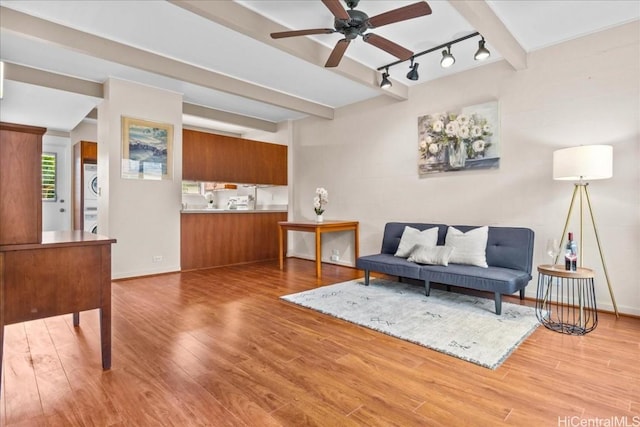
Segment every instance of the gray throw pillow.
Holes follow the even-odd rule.
[[[407,260],[411,262],[415,262],[421,264],[437,265],[448,266],[449,259],[454,250],[452,247],[444,246],[432,246],[416,245],[411,254]]]
[[[398,248],[394,256],[405,258],[409,256],[416,245],[436,246],[438,235],[438,226],[421,231],[415,228],[409,226],[405,226]]]
[[[449,259],[449,263],[473,265],[486,268],[488,267],[486,260],[486,249],[488,237],[488,226],[481,227],[470,230],[465,233],[455,228],[450,226],[447,231],[445,242],[445,246],[452,247],[454,251]]]

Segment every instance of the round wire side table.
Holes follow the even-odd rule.
[[[538,279],[536,309],[536,315],[539,321],[547,328],[562,333],[573,335],[583,335],[596,328],[598,320],[595,296],[594,277],[593,270],[586,268],[578,268],[575,272],[565,270],[564,265],[541,265],[537,267],[538,273]]]

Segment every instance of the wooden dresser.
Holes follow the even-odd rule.
[[[116,240],[82,231],[42,232],[42,194],[41,171],[42,136],[46,129],[0,122],[0,368],[1,374],[5,325],[59,315],[73,313],[74,325],[79,325],[79,312],[92,309],[100,309],[101,348],[103,370],[111,367],[111,245]]]

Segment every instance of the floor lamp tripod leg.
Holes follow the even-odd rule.
[[[617,318],[619,318],[619,314],[617,305],[611,284],[609,276],[601,246],[596,224],[594,217],[587,186],[586,185],[584,189],[585,193],[588,207],[593,227],[598,249],[602,264],[610,295],[613,305],[615,313]]]

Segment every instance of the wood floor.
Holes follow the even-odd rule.
[[[98,312],[82,312],[80,328],[73,328],[71,315],[6,326],[3,384],[0,400],[0,424],[7,426],[418,426],[571,426],[597,419],[625,419],[628,425],[640,425],[640,320],[601,314],[597,329],[584,337],[567,336],[539,327],[498,369],[494,371],[282,301],[279,296],[358,277],[357,270],[324,264],[322,281],[315,280],[312,261],[288,259],[284,271],[278,270],[277,261],[113,282],[113,368],[104,372],[101,368]]]

